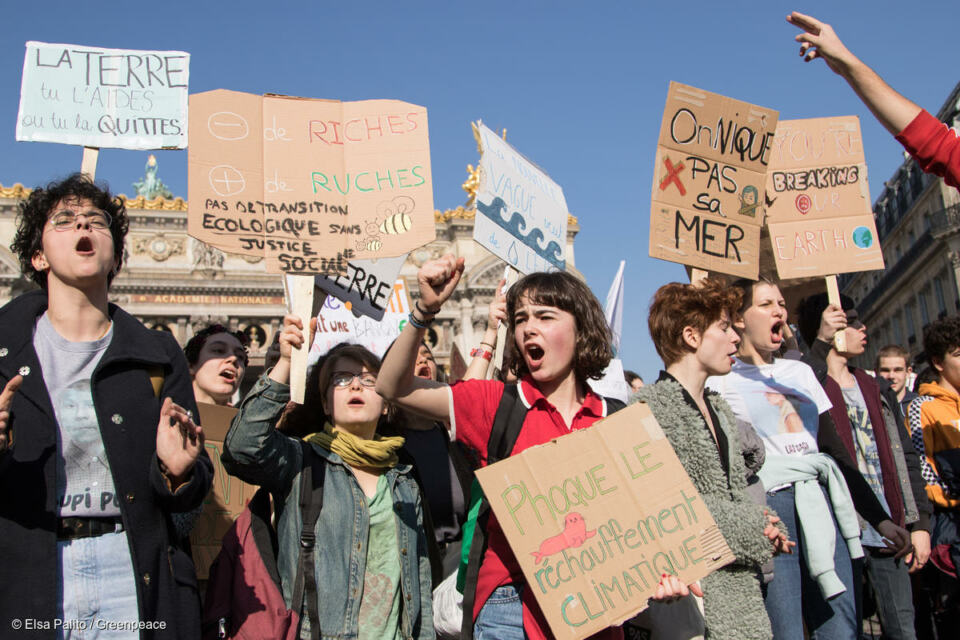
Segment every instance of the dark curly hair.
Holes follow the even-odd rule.
[[[319,359],[309,371],[305,385],[304,403],[295,405],[286,414],[282,424],[278,429],[289,436],[301,438],[322,430],[325,422],[332,422],[332,417],[324,411],[323,401],[338,362],[342,359],[351,359],[366,367],[368,371],[378,374],[381,366],[381,359],[364,347],[350,343],[339,343]],[[388,408],[387,415],[381,417],[378,427],[378,432],[383,433],[383,427],[396,421],[395,409],[384,401]],[[391,430],[390,435],[395,435]]]
[[[684,327],[692,327],[702,334],[726,312],[731,321],[737,319],[744,293],[738,288],[726,285],[725,281],[717,278],[707,278],[695,284],[681,283],[671,283],[661,286],[655,293],[649,309],[648,325],[653,344],[667,368],[693,350],[683,338]]]
[[[576,324],[576,340],[573,367],[577,380],[582,383],[590,379],[600,379],[613,356],[611,347],[612,337],[601,305],[587,285],[567,272],[535,272],[525,276],[509,288],[507,295],[507,309],[508,331],[505,357],[510,369],[516,376],[521,377],[529,373],[524,359],[515,341],[516,313],[521,298],[525,296],[534,304],[554,307],[572,314]]]
[[[932,364],[938,364],[942,362],[948,353],[960,347],[960,317],[948,317],[934,322],[925,329],[923,339],[924,351]]]
[[[47,272],[34,269],[32,262],[33,257],[42,250],[42,236],[44,228],[55,206],[63,200],[80,199],[89,199],[96,208],[108,213],[112,220],[110,230],[114,246],[114,256],[117,261],[117,268],[108,275],[108,286],[122,265],[124,249],[124,239],[128,230],[128,220],[124,202],[111,194],[108,187],[96,185],[87,175],[75,173],[63,180],[49,183],[45,188],[36,187],[27,199],[20,202],[17,220],[17,231],[10,249],[18,256],[23,274],[46,290]]]
[[[211,324],[195,334],[187,343],[184,347],[184,353],[190,366],[196,365],[199,360],[200,353],[208,338],[219,333],[225,333],[234,337],[238,340],[245,350],[248,346],[249,340],[248,336],[242,331],[233,332],[221,324]],[[244,367],[249,363],[249,358],[245,356]]]

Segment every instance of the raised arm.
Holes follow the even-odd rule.
[[[449,254],[441,258],[426,262],[417,273],[420,297],[410,315],[410,320],[395,341],[383,362],[378,376],[376,390],[380,395],[402,408],[435,420],[450,422],[450,396],[447,385],[416,377],[413,371],[419,347],[426,329],[459,283],[464,267],[464,261]]]
[[[830,25],[798,12],[793,12],[786,18],[789,23],[803,30],[795,39],[801,43],[800,54],[807,63],[821,57],[832,71],[843,77],[883,126],[896,137],[921,113],[921,108],[889,86],[880,76],[848,50]]]
[[[478,348],[483,352],[489,353],[491,357],[489,359],[480,354],[473,356],[471,361],[462,379],[466,380],[475,379],[486,379],[492,356],[496,349],[498,337],[498,329],[501,322],[506,322],[506,304],[505,279],[501,279],[496,291],[495,299],[490,303],[489,308],[487,327]]]

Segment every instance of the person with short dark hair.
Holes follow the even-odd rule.
[[[190,369],[196,401],[225,406],[229,406],[235,393],[240,386],[249,361],[247,350],[249,339],[246,333],[242,331],[233,332],[217,322],[208,326],[196,333],[185,345],[184,350]]]
[[[169,525],[171,515],[200,506],[211,485],[212,464],[204,450],[202,429],[193,421],[196,410],[187,363],[172,334],[149,329],[108,300],[108,289],[121,265],[128,222],[124,202],[80,173],[33,190],[21,205],[13,247],[25,275],[42,287],[10,301],[0,312],[0,438],[0,562],[5,576],[0,582],[0,628],[7,629],[18,619],[79,621],[96,633],[95,621],[125,621],[164,625],[151,631],[154,638],[200,638],[200,605],[193,562],[175,543]],[[59,631],[54,627],[41,637],[54,637]]]
[[[381,359],[361,345],[342,343],[335,346],[309,371],[303,401],[288,411],[282,431],[275,426],[288,407],[291,350],[312,343],[317,321],[312,319],[308,342],[300,317],[286,315],[280,337],[281,357],[272,370],[261,377],[244,399],[224,441],[223,464],[227,472],[247,482],[269,489],[281,505],[276,523],[279,577],[286,597],[294,591],[302,529],[299,489],[303,471],[317,458],[324,467],[323,506],[314,528],[318,551],[314,557],[318,602],[291,603],[296,612],[302,610],[299,637],[310,638],[317,625],[323,637],[367,639],[392,638],[433,639],[431,577],[421,496],[410,465],[399,456],[404,438],[381,435],[391,408],[375,391]]]
[[[720,394],[704,389],[707,378],[729,374],[740,339],[732,325],[741,303],[741,293],[720,280],[707,278],[696,284],[670,283],[659,288],[653,297],[648,320],[651,338],[666,367],[655,384],[640,389],[630,400],[647,403],[736,557],[733,563],[703,579],[703,627],[691,629],[692,635],[750,640],[773,637],[761,591],[760,568],[779,551],[790,553],[794,544],[788,540],[785,528],[778,528],[779,517],[751,499],[747,492],[747,476],[736,418]],[[700,617],[690,597],[676,604],[654,603],[632,623],[650,630],[653,638],[672,637],[681,620]]]
[[[914,391],[908,388],[907,382],[913,372],[910,362],[909,352],[901,346],[892,344],[882,347],[878,352],[875,364],[876,376],[889,381],[892,391],[896,394],[903,416],[906,416],[908,405],[918,396]]]
[[[632,392],[638,392],[644,385],[644,381],[640,375],[630,370],[624,370],[624,377]]]
[[[504,345],[512,373],[518,376],[517,392],[528,409],[512,454],[580,429],[587,428],[607,414],[607,403],[589,387],[589,381],[600,379],[612,356],[610,333],[599,301],[585,284],[567,272],[533,273],[524,276],[507,291],[508,342]],[[386,357],[376,386],[379,393],[402,408],[450,425],[456,439],[478,453],[481,466],[486,464],[488,444],[496,412],[506,390],[503,381],[472,379],[447,385],[414,376],[414,364],[425,331],[454,291],[464,270],[464,261],[449,255],[425,263],[417,273],[420,295],[408,322]],[[552,636],[517,561],[495,516],[491,515],[487,527],[488,548],[479,569],[473,611],[464,602],[466,622],[472,622],[475,637],[544,639]],[[689,593],[673,575],[660,582],[657,597],[668,598]],[[623,632],[618,626],[597,634],[597,638],[621,638]]]
[[[910,546],[897,548],[872,525],[864,524],[861,540],[866,552],[864,562],[867,575],[877,595],[876,604],[885,637],[911,640],[915,637],[912,589],[909,572],[921,569],[930,555],[931,508],[925,494],[916,452],[906,431],[898,400],[887,380],[874,378],[861,369],[848,364],[851,359],[865,352],[867,329],[859,318],[852,299],[842,294],[840,307],[829,304],[826,293],[820,293],[803,299],[798,309],[800,332],[811,350],[804,356],[814,369],[833,405],[831,414],[846,448],[881,505],[894,523],[910,530]],[[834,344],[834,335],[842,330],[845,338],[845,351],[839,351]]]

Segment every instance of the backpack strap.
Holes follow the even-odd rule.
[[[487,446],[487,466],[509,457],[515,445],[526,417],[527,408],[521,399],[516,384],[506,384],[494,420]],[[461,640],[473,640],[473,614],[475,603],[477,582],[480,565],[487,548],[486,530],[490,512],[489,503],[483,495],[478,482],[474,480],[471,495],[471,503],[474,497],[480,497],[479,509],[470,545],[469,556],[463,593],[463,615],[461,629]]]
[[[300,492],[300,506],[302,526],[300,536],[300,550],[292,597],[291,606],[295,611],[301,611],[305,599],[310,623],[311,637],[315,640],[320,640],[320,630],[318,610],[318,599],[314,557],[315,538],[315,526],[322,509],[325,468],[325,461],[312,451],[312,445],[301,440],[303,457]]]

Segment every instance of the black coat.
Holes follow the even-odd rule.
[[[172,335],[146,329],[140,322],[113,304],[108,311],[113,321],[113,337],[90,379],[102,439],[111,470],[134,565],[140,621],[164,621],[166,630],[141,631],[141,638],[199,638],[200,607],[194,566],[189,556],[171,545],[169,512],[190,510],[202,502],[212,483],[212,465],[205,451],[195,464],[190,481],[173,495],[158,467],[156,438],[161,402],[167,396],[197,415],[187,361]],[[14,396],[11,410],[13,446],[0,455],[0,636],[8,636],[12,619],[52,621],[57,617],[59,580],[57,543],[58,503],[56,472],[59,430],[33,342],[34,325],[47,306],[46,292],[35,291],[17,298],[0,309],[0,385],[21,372],[25,380]],[[55,629],[41,631],[18,631],[16,638],[54,638]],[[155,396],[150,376],[163,376],[161,393]]]

